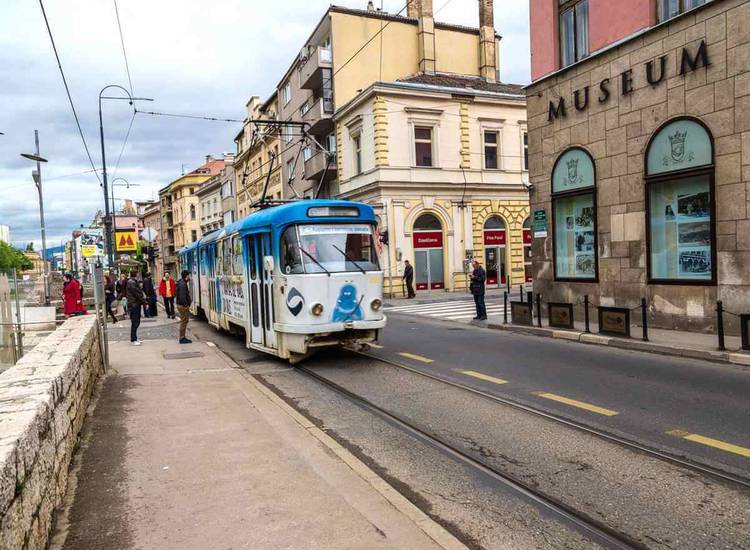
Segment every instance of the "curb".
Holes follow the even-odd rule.
[[[425,513],[395,489],[363,462],[288,404],[272,391],[249,374],[232,358],[217,347],[212,347],[227,363],[239,370],[243,378],[249,382],[264,396],[329,450],[386,500],[399,512],[411,521],[428,537],[444,550],[468,550],[468,548],[452,534]]]
[[[730,351],[704,350],[676,347],[633,339],[625,339],[578,331],[536,327],[490,322],[485,324],[472,321],[471,324],[478,327],[559,339],[578,342],[586,344],[606,346],[627,350],[632,350],[650,353],[705,360],[720,363],[731,364],[745,367],[750,366],[750,354]]]

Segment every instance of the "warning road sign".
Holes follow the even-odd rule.
[[[137,244],[137,233],[134,229],[133,231],[118,231],[116,234],[116,250],[119,252],[135,252],[137,249],[136,242]]]

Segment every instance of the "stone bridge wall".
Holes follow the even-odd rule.
[[[103,368],[99,339],[94,316],[85,316],[68,320],[19,361],[15,366],[0,374],[0,549],[45,549],[52,523],[54,511],[65,495],[70,462],[79,440],[79,436],[95,382]]]

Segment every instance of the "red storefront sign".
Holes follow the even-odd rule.
[[[532,244],[532,237],[531,230],[529,229],[524,228],[523,231],[523,242],[524,246],[528,246]]]
[[[504,246],[506,243],[506,237],[505,230],[484,230],[484,244],[487,246]]]
[[[442,231],[422,231],[413,233],[413,246],[415,249],[434,248],[441,248],[443,245],[443,238]]]

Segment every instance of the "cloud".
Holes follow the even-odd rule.
[[[328,0],[296,0],[274,3],[263,0],[149,0],[118,0],[135,94],[156,98],[156,102],[140,104],[140,109],[199,114],[243,119],[245,102],[251,95],[268,96],[328,6]],[[0,223],[11,225],[11,239],[19,243],[33,240],[40,245],[37,193],[30,174],[34,164],[18,156],[20,152],[34,152],[34,129],[39,129],[41,154],[50,160],[42,169],[48,242],[56,245],[82,223],[86,225],[103,205],[102,189],[93,173],[80,174],[91,169],[73,119],[37,2],[4,2],[0,23],[0,63],[4,77],[0,95],[5,106],[0,121],[0,189]],[[104,84],[115,83],[129,87],[111,0],[45,0],[45,7],[94,163],[99,168],[100,154],[97,95]],[[138,185],[129,190],[130,198],[141,200],[155,197],[158,190],[180,174],[183,165],[189,170],[202,162],[205,156],[234,150],[233,138],[240,125],[137,115],[116,175]],[[502,79],[507,82],[528,83],[528,0],[508,0],[494,3],[496,28],[503,37],[500,54]],[[133,112],[126,101],[106,101],[103,109],[107,162],[111,178]],[[477,0],[434,0],[436,20],[474,26],[478,23]],[[391,14],[400,11],[405,0],[383,0],[383,8]],[[367,0],[335,0],[336,4],[358,8],[366,8]]]

